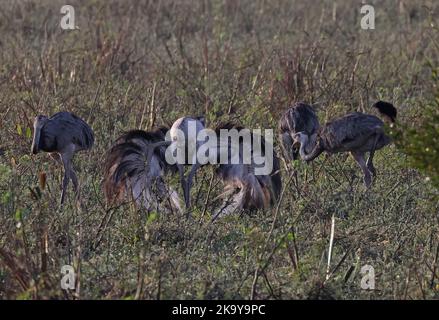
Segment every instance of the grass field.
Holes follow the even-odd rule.
[[[434,99],[436,91],[431,68],[439,66],[439,5],[438,1],[371,0],[376,15],[375,30],[361,29],[361,1],[347,0],[323,1],[206,0],[198,1],[133,1],[111,0],[69,1],[75,10],[77,30],[63,30],[60,26],[62,1],[0,1],[0,146],[4,154],[0,156],[0,299],[366,299],[439,299],[439,216],[438,193],[422,174],[406,165],[406,156],[392,145],[377,152],[375,160],[378,176],[372,188],[366,191],[358,165],[345,154],[318,157],[312,164],[285,161],[277,140],[275,148],[280,157],[284,190],[278,207],[249,215],[229,216],[210,224],[210,215],[220,203],[211,200],[223,189],[211,166],[203,167],[197,174],[192,196],[194,219],[159,212],[148,216],[131,203],[115,208],[106,205],[101,185],[105,152],[122,132],[136,128],[147,130],[186,115],[205,115],[208,128],[225,121],[234,121],[251,128],[277,128],[279,118],[292,103],[302,100],[316,105],[321,123],[352,111],[373,112],[371,105],[378,99],[390,101],[399,109],[399,122],[415,126],[425,105]],[[30,155],[33,118],[38,114],[50,115],[61,110],[71,111],[85,119],[95,131],[96,143],[91,151],[77,154],[74,163],[81,185],[81,201],[78,205],[70,188],[66,207],[59,209],[62,168],[46,154]],[[62,265],[72,265],[77,273],[76,290],[61,290]],[[361,289],[362,266],[371,265],[375,273],[375,290]],[[336,228],[328,274],[327,266],[332,216]],[[166,179],[181,193],[176,175]],[[38,178],[46,174],[47,184],[43,190]]]

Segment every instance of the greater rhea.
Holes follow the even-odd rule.
[[[302,102],[297,102],[284,113],[280,120],[279,124],[280,138],[283,149],[287,159],[290,160],[296,160],[299,156],[299,150],[295,146],[292,136],[299,132],[304,132],[309,136],[311,140],[315,140],[317,132],[320,126],[317,115],[311,106]]]
[[[375,151],[380,149],[389,144],[392,140],[384,132],[384,122],[375,116],[357,112],[354,112],[327,123],[318,131],[317,137],[314,141],[310,140],[308,134],[301,132],[294,134],[293,140],[301,146],[299,152],[302,160],[307,161],[312,161],[323,152],[331,153],[350,152],[351,154],[362,170],[364,175],[364,182],[367,188],[371,186],[372,176],[376,176],[376,171],[373,164],[373,159]],[[365,153],[370,153],[366,162]]]
[[[82,150],[88,150],[93,146],[94,140],[94,135],[92,129],[86,122],[70,112],[59,112],[50,117],[43,115],[38,115],[34,121],[34,131],[32,147],[32,153],[36,154],[41,151],[50,153],[53,158],[63,164],[64,170],[64,175],[62,183],[62,189],[60,203],[64,204],[66,191],[70,180],[72,180],[75,192],[78,196],[78,180],[72,165],[72,159],[75,153]]]
[[[215,213],[214,218],[223,214],[228,214],[242,209],[247,210],[266,208],[275,203],[279,199],[281,188],[281,181],[278,158],[273,151],[273,166],[270,174],[264,175],[256,175],[255,172],[256,165],[253,158],[254,154],[252,148],[252,161],[248,163],[243,162],[243,141],[239,140],[239,146],[232,146],[230,140],[224,141],[219,137],[220,129],[230,130],[234,129],[239,131],[245,128],[231,124],[225,124],[217,127],[215,131],[217,138],[217,144],[214,152],[209,152],[209,163],[219,163],[216,172],[217,176],[221,178],[225,186],[225,191],[220,197],[225,199],[224,203],[219,210]],[[185,148],[186,160],[189,160],[192,166],[186,180],[184,174],[184,169],[182,164],[178,164],[181,183],[187,208],[191,207],[190,193],[195,173],[202,166],[199,162],[196,156],[196,152],[202,147],[205,141],[201,141],[196,138],[201,130],[205,129],[204,118],[200,117],[198,118],[184,117],[177,120],[173,125],[170,131],[171,139],[179,144],[177,148]],[[252,139],[259,139],[261,143],[262,154],[266,152],[266,142],[262,136],[258,137],[252,132]],[[232,152],[231,148],[238,151],[238,159],[237,163],[231,162]],[[192,122],[192,128],[195,128],[195,132],[189,133],[189,126]],[[226,163],[221,163],[220,159],[226,159],[227,154],[227,159]],[[179,137],[179,133],[183,133],[184,137]]]
[[[104,192],[108,203],[120,202],[128,197],[134,200],[136,204],[143,207],[149,211],[153,210],[160,211],[165,208],[182,212],[178,195],[163,179],[166,172],[176,172],[176,166],[168,164],[165,158],[166,146],[165,135],[169,128],[161,127],[153,131],[133,130],[126,133],[119,137],[107,153],[104,169]]]

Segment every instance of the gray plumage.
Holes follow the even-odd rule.
[[[316,139],[312,141],[307,134],[303,132],[298,133],[293,136],[296,143],[300,143],[300,155],[303,161],[312,161],[324,151],[328,153],[350,152],[363,171],[364,175],[364,181],[367,187],[370,187],[372,180],[371,175],[376,176],[376,171],[373,165],[374,152],[382,148],[392,141],[384,132],[384,123],[378,118],[372,115],[355,112],[346,115],[340,118],[327,123],[321,128]],[[369,158],[365,161],[365,153],[369,152]]]
[[[181,212],[180,201],[176,192],[166,185],[163,177],[166,172],[172,171],[176,171],[175,165],[169,165],[165,159],[166,144],[164,142],[165,135],[168,129],[163,126],[155,131],[147,132],[140,130],[134,130],[130,131],[118,138],[107,154],[104,170],[104,191],[107,201],[110,203],[121,201],[130,195],[135,202],[149,211],[153,210],[160,211],[166,207],[172,210],[177,210]]]
[[[48,152],[57,160],[62,162],[64,167],[64,176],[62,184],[61,203],[64,204],[65,195],[69,181],[72,180],[75,191],[78,195],[78,180],[72,166],[71,162],[74,155],[78,151],[90,149],[94,143],[94,135],[92,130],[87,123],[72,113],[66,112],[59,112],[49,118],[43,115],[37,116],[34,121],[34,131],[32,147],[31,151],[34,155],[41,151]]]
[[[302,102],[298,102],[288,109],[281,118],[279,123],[280,139],[285,155],[288,160],[294,160],[298,158],[299,154],[299,150],[294,148],[293,135],[299,132],[303,132],[310,136],[317,133],[320,126],[317,115],[311,106]]]
[[[255,163],[245,164],[242,161],[243,157],[242,152],[242,141],[240,141],[239,155],[239,163],[235,164],[231,164],[231,146],[229,141],[227,145],[222,145],[219,138],[219,130],[224,129],[231,129],[242,130],[244,128],[230,124],[225,124],[216,129],[218,145],[211,160],[220,163],[215,172],[222,180],[225,186],[225,191],[220,197],[227,198],[219,211],[215,213],[214,218],[219,215],[233,212],[242,209],[247,210],[265,208],[275,203],[279,199],[281,187],[281,181],[279,169],[279,164],[277,156],[273,153],[273,167],[270,175],[255,175]],[[177,119],[170,131],[171,137],[174,141],[178,141],[178,130],[184,134],[184,143],[186,160],[191,160],[193,164],[186,181],[183,165],[179,163],[180,178],[187,208],[190,208],[190,190],[192,186],[192,181],[196,171],[201,167],[195,156],[198,149],[203,145],[204,141],[198,141],[192,140],[196,137],[188,137],[189,125],[191,122],[197,135],[204,127],[204,123],[198,119],[187,117]],[[221,154],[227,150],[228,152],[228,163],[224,164],[220,164]],[[262,149],[265,153],[265,141],[262,137]],[[252,140],[256,136],[252,134]],[[195,147],[191,150],[190,146]]]

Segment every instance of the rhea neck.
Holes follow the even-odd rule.
[[[300,145],[299,154],[302,160],[307,161],[311,161],[323,152],[323,150],[317,143],[318,134],[314,134],[309,137],[308,135],[304,134],[302,134],[300,138]]]
[[[47,118],[43,118],[41,119],[37,118],[34,123],[34,133],[32,146],[31,150],[33,154],[37,154],[40,150],[40,146],[41,132],[42,128],[45,124],[47,122]]]
[[[311,153],[316,144],[317,140],[317,133],[315,133],[309,136],[307,135],[302,135],[303,142],[302,140],[301,144],[301,147],[304,146],[304,148],[300,148],[299,153],[302,158],[302,154],[307,154]]]

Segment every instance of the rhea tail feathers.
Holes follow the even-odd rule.
[[[148,156],[151,152],[150,148],[162,138],[160,132],[148,133],[138,130],[127,133],[118,139],[116,144],[110,150],[107,155],[105,166],[104,193],[109,203],[122,201],[126,197],[131,197],[138,205],[143,207],[150,211],[154,210],[158,211],[161,203],[173,210],[181,211],[180,201],[177,193],[164,182],[163,175],[169,166],[162,157],[164,154],[164,145],[152,151],[152,156]]]

